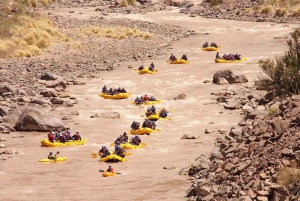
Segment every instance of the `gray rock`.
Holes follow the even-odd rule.
[[[60,78],[61,78],[61,77],[55,74],[49,72],[45,72],[41,75],[40,79],[43,80],[47,80],[48,81],[52,80],[56,80]]]
[[[248,82],[248,80],[244,74],[240,71],[236,69],[227,70],[229,69],[225,70],[222,70],[214,74],[213,79],[213,83],[217,83],[218,79],[223,78],[225,78],[228,82],[229,83],[243,83]]]
[[[116,112],[103,112],[105,113],[101,113],[101,117],[103,118],[116,119],[120,119],[120,113]]]
[[[14,90],[13,87],[7,84],[2,84],[4,83],[0,84],[0,95],[3,95],[5,93],[9,93],[9,92],[13,94],[14,94]]]
[[[229,84],[227,80],[224,78],[217,78],[216,84],[217,82],[218,85],[222,85]]]
[[[52,97],[50,100],[51,103],[54,104],[64,104],[65,101],[63,99],[56,97]]]
[[[41,90],[40,95],[42,95],[44,97],[57,97],[57,91],[53,89],[46,89],[42,91]]]
[[[182,93],[183,94],[180,94],[173,98],[175,100],[179,100],[186,99],[186,94]]]
[[[196,139],[200,137],[193,134],[187,134],[183,135],[180,139]]]
[[[21,131],[44,131],[57,130],[62,129],[60,130],[65,130],[69,129],[69,126],[68,126],[60,119],[56,117],[49,115],[49,113],[43,111],[37,108],[29,107],[28,107],[24,110],[23,110],[21,115],[16,123],[16,127],[15,125],[16,130]]]

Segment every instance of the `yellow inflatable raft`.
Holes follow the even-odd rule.
[[[137,105],[152,105],[161,103],[161,102],[160,98],[159,100],[153,101],[147,101],[140,104],[135,104],[137,103],[133,102],[130,104]]]
[[[66,161],[67,157],[58,157],[55,159],[47,159],[49,158],[40,159],[39,162],[53,162]]]
[[[139,145],[135,145],[129,142],[125,143],[120,144],[121,148],[126,149],[139,149],[144,147],[145,145],[146,147],[146,143],[140,143]],[[110,146],[114,146],[116,144],[112,143],[111,142]]]
[[[218,59],[216,57],[215,62],[218,63],[237,63],[246,61],[246,57],[242,57],[242,59],[240,60],[232,60]]]
[[[220,46],[217,46],[217,48],[212,46],[209,46],[205,48],[201,48],[203,52],[204,51],[218,51],[220,48]]]
[[[178,59],[174,61],[170,60],[165,61],[170,64],[189,64],[190,62],[186,60],[182,59]]]
[[[101,93],[100,92],[99,97],[101,97],[105,99],[126,99],[132,94],[128,93],[120,93],[113,95]]]
[[[105,157],[101,157],[100,160],[102,162],[125,162],[126,160],[125,156],[123,159],[122,157],[115,154],[111,154]]]
[[[103,177],[107,177],[114,176],[117,174],[114,172],[103,172],[102,175]]]
[[[147,67],[143,69],[139,71],[139,70],[135,68],[135,69],[133,70],[138,71],[139,74],[156,74],[154,73],[158,72],[158,70],[154,70],[154,71],[149,70],[149,67]]]
[[[65,146],[81,145],[82,145],[87,142],[87,140],[83,138],[81,139],[83,140],[76,140],[72,141],[74,140],[67,141],[64,143],[57,141],[53,143],[54,142],[51,142],[47,139],[45,139],[41,140],[41,145],[47,147]]]
[[[154,132],[156,132],[156,131],[150,128],[145,128],[139,127],[139,129],[135,130],[133,130],[133,129],[128,132],[129,134],[134,135],[141,135],[145,134],[149,135]]]

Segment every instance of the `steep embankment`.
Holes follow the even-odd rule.
[[[207,18],[226,19],[244,21],[254,21],[261,22],[268,21],[266,22],[287,23],[295,23],[299,22],[300,16],[300,12],[299,1],[287,0],[282,1],[262,0],[251,1],[249,0],[204,0],[203,2],[193,7],[182,9],[180,12],[193,15],[194,16],[198,15]]]

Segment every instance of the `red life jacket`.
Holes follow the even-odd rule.
[[[54,134],[53,136],[50,132],[48,135],[48,139],[54,139]]]
[[[73,136],[74,140],[79,140],[79,135],[78,134],[74,134]]]

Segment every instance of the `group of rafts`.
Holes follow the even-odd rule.
[[[99,96],[105,99],[126,99],[132,94],[127,92],[124,88],[120,88],[114,89],[110,88],[109,90],[104,86]],[[78,145],[82,145],[88,141],[82,138],[79,140],[64,140],[64,143],[60,140],[52,141],[48,139],[41,140],[41,145],[46,147],[65,146]],[[243,62],[247,59],[237,54],[224,55],[221,58],[218,51],[215,62],[220,63],[228,63]],[[148,108],[145,115],[147,120],[155,121],[159,119],[167,119],[167,112],[164,108],[159,112],[155,112],[151,111],[151,108]],[[155,129],[148,127],[142,126],[137,128],[132,128],[129,132],[129,134],[136,135],[141,135],[145,134],[149,135],[154,132],[159,131],[159,129]],[[132,104],[139,105],[154,105],[160,103],[161,101],[151,97],[150,98],[143,96],[145,97],[137,97]],[[172,53],[167,63],[172,64],[188,64],[190,63],[187,58],[187,56],[185,53],[179,60]],[[159,71],[154,69],[154,65],[152,62],[149,67],[145,67],[142,65],[138,68],[134,70],[141,74],[153,74]],[[108,157],[101,158],[100,161],[119,161],[121,162],[126,161],[125,157],[120,157],[112,152]],[[212,42],[209,46],[207,42],[200,48],[204,51],[217,51],[221,48]],[[147,144],[141,142],[140,145],[134,145],[130,142],[127,142],[120,145],[124,149],[137,149],[141,148]],[[66,157],[56,157],[56,159],[44,159],[38,160],[41,162],[64,161],[66,160]],[[112,176],[116,174],[104,172],[102,176]],[[125,155],[130,155],[130,153],[126,153]],[[110,144],[114,146],[114,143]],[[94,157],[96,155],[92,154]]]
[[[237,63],[246,61],[246,57],[242,57],[241,55],[237,54],[225,54],[221,57],[220,55],[219,57],[219,52],[217,52],[215,60],[216,63]],[[217,51],[221,48],[215,43],[211,43],[211,45],[210,45],[206,42],[207,43],[203,44],[201,49],[204,51]]]
[[[130,104],[139,106],[140,105],[153,105],[145,111],[145,114],[140,116],[146,117],[144,122],[140,127],[140,123],[135,121],[132,123],[131,128],[128,132],[124,132],[124,134],[119,136],[114,142],[109,145],[115,146],[115,151],[109,151],[104,145],[100,150],[98,154],[93,152],[92,156],[96,158],[99,154],[101,162],[126,162],[126,157],[132,154],[125,150],[132,149],[138,149],[143,148],[147,144],[142,142],[138,135],[145,135],[143,134],[149,135],[156,132],[160,132],[160,129],[156,128],[155,121],[162,119],[163,120],[168,119],[168,111],[163,108],[157,113],[156,109],[154,105],[162,102],[152,96],[143,95],[145,96],[138,97]],[[127,99],[130,95],[128,92],[127,95],[118,96],[117,97],[118,93],[123,93],[123,91],[117,92],[115,90],[116,94],[111,94],[111,93],[107,91],[106,86],[104,86],[99,96],[105,99]],[[115,172],[111,172],[105,171],[107,172],[103,172],[103,176],[106,177],[111,176],[115,176],[116,174]],[[130,141],[128,138],[127,133],[130,135],[136,135]],[[114,97],[108,97],[104,95],[108,93],[109,96],[114,95]],[[138,144],[136,139],[139,139]]]

